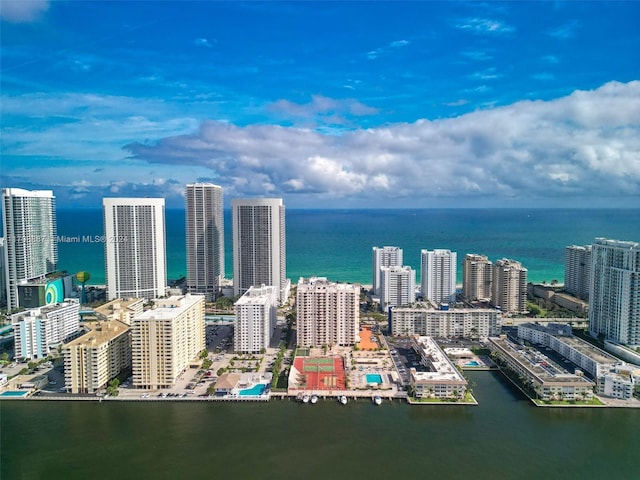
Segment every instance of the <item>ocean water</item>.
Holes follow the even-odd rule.
[[[458,283],[462,281],[462,260],[466,253],[486,254],[492,260],[507,258],[518,260],[527,268],[529,281],[539,282],[557,280],[562,283],[564,276],[564,247],[573,244],[583,245],[592,243],[595,237],[640,241],[640,209],[387,209],[365,210],[290,210],[286,212],[287,275],[294,283],[302,276],[325,276],[335,281],[371,283],[371,250],[373,246],[398,246],[404,249],[404,263],[419,271],[421,249],[447,248],[458,253]],[[59,243],[59,268],[74,272],[84,270],[91,272],[91,284],[104,284],[104,245],[100,243]],[[168,279],[186,275],[185,234],[185,211],[168,209],[166,217]],[[98,236],[103,234],[102,210],[57,210],[58,236]],[[231,230],[231,211],[225,210],[225,250],[226,276],[231,279],[233,272]]]

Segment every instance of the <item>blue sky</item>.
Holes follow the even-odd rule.
[[[207,180],[224,186],[226,201],[240,196],[279,196],[293,208],[557,206],[566,207],[638,207],[640,198],[640,5],[636,2],[406,2],[306,2],[292,3],[24,1],[1,1],[1,186],[53,189],[60,207],[100,207],[103,196],[162,196],[173,207],[183,206],[184,184]]]

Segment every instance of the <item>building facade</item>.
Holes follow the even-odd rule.
[[[449,250],[441,249],[436,249],[432,251],[426,250],[421,250],[421,292],[424,299],[437,303],[455,303],[456,297],[457,254]]]
[[[151,389],[173,388],[178,377],[205,347],[204,296],[187,294],[183,296],[174,296],[164,299],[153,299],[155,308],[146,311],[133,319],[131,327],[132,335],[132,364],[133,384],[134,388]]]
[[[93,394],[106,387],[109,381],[131,368],[131,339],[129,326],[117,320],[98,322],[85,325],[90,331],[62,347],[64,362],[65,386],[67,392]]]
[[[611,341],[633,346],[640,346],[640,243],[597,238],[592,247],[591,260],[589,306],[589,329],[593,335],[604,335],[605,339]]]
[[[285,302],[288,296],[289,283],[286,278],[285,208],[282,199],[261,199],[232,199],[233,247],[234,277],[234,294],[239,297],[252,286],[270,285],[278,288],[280,302]]]
[[[412,304],[416,301],[415,287],[416,275],[415,270],[408,266],[399,267],[395,266],[392,267],[380,267],[380,304],[384,312],[388,307],[403,306]]]
[[[58,261],[56,216],[55,211],[55,198],[52,191],[31,191],[15,188],[2,188],[4,247],[4,280],[7,309],[10,311],[19,307],[18,285],[26,281],[42,278],[46,275],[56,271]]]
[[[187,264],[187,289],[188,293],[203,294],[209,302],[214,300],[219,293],[225,270],[224,242],[223,194],[222,187],[208,183],[187,184],[185,192],[186,206],[186,242]]]
[[[410,380],[413,391],[413,396],[418,399],[423,398],[454,399],[464,399],[468,382],[438,345],[433,338],[426,336],[412,337],[412,346],[415,352],[419,355],[421,364],[426,367],[428,371],[418,371],[414,368],[410,368]]]
[[[583,300],[589,300],[591,256],[591,246],[579,246],[574,245],[565,247],[565,264],[564,291]]]
[[[307,279],[301,278],[297,286],[297,338],[298,344],[304,347],[336,346],[351,346],[359,341],[359,307],[360,289],[359,285],[329,282],[325,277],[312,277]]]
[[[526,297],[527,293],[527,269],[523,267],[521,263],[513,260],[506,259],[502,259],[495,262],[493,266],[491,303],[506,313],[527,313]]]
[[[412,307],[392,308],[390,330],[392,335],[401,336],[415,335],[446,338],[484,338],[499,335],[501,324],[501,313],[494,309],[488,309],[458,308],[446,310],[438,310],[425,303]]]
[[[381,267],[401,267],[403,264],[403,251],[401,248],[393,246],[386,246],[382,247],[373,247],[372,252],[372,288],[375,296],[381,296],[381,275],[380,271]]]
[[[24,358],[31,359],[42,359],[49,355],[50,351],[61,344],[72,339],[80,333],[80,326],[79,303],[71,301],[28,310],[12,315],[11,320],[14,331],[14,355],[16,359]]]
[[[165,207],[164,198],[103,198],[105,258],[106,267],[107,297],[110,300],[117,298],[139,298],[150,299],[165,295],[167,286],[166,275]]]
[[[489,302],[491,298],[492,270],[492,263],[486,255],[466,254],[463,263],[463,292],[464,298],[468,301],[474,301]]]
[[[258,353],[263,349],[268,348],[275,329],[277,320],[278,290],[273,286],[262,286],[260,287],[250,287],[234,305],[235,318],[234,339],[234,348],[235,352],[252,353]]]

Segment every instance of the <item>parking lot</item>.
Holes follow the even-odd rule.
[[[218,353],[222,352],[225,353],[233,351],[233,339],[234,329],[233,325],[207,325],[205,330],[206,332],[206,346],[209,353]]]

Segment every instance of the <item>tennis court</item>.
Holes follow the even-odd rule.
[[[340,357],[296,357],[293,364],[292,373],[290,376],[290,388],[294,389],[315,390],[344,390],[346,387],[346,380],[344,368],[344,360]]]

